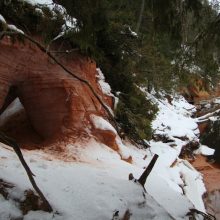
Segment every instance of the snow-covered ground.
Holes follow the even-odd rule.
[[[131,146],[129,150],[136,160],[134,165],[122,161],[117,153],[105,146],[97,143],[94,141],[90,141],[84,152],[80,152],[82,162],[66,162],[54,159],[52,160],[46,160],[47,156],[44,152],[36,151],[32,152],[24,151],[25,158],[36,176],[36,180],[38,184],[55,210],[61,213],[53,218],[51,214],[34,211],[28,213],[24,219],[28,220],[41,219],[80,219],[84,220],[101,219],[111,219],[114,212],[118,210],[121,218],[128,208],[132,214],[132,219],[173,219],[183,219],[189,209],[193,207],[190,201],[184,196],[180,190],[174,188],[178,186],[171,180],[165,179],[168,167],[161,170],[162,160],[158,163],[148,180],[146,185],[147,193],[143,196],[144,191],[141,186],[128,180],[129,173],[133,173],[135,177],[139,177],[143,170],[143,166],[148,164],[150,157],[145,160],[143,159],[146,153],[145,151],[140,151]],[[12,151],[1,145],[0,152],[0,163],[1,171],[0,178],[17,186],[10,192],[9,200],[5,200],[1,196],[2,203],[0,203],[0,216],[5,219],[10,219],[10,216],[18,217],[21,215],[14,198],[18,197],[21,201],[24,196],[24,190],[32,188],[24,171],[20,163]],[[183,163],[178,169],[193,173],[193,170],[186,168]],[[173,174],[172,178],[181,183],[176,170]]]
[[[152,125],[155,135],[163,135],[173,142],[167,143],[152,141],[148,143],[152,146],[148,149],[139,149],[135,147],[128,142],[124,142],[117,136],[117,141],[121,152],[115,152],[107,146],[97,142],[92,138],[86,141],[80,141],[77,143],[68,145],[62,161],[61,157],[57,158],[51,153],[47,153],[42,150],[29,151],[23,150],[24,156],[31,169],[36,176],[35,179],[54,209],[54,213],[50,214],[40,211],[31,211],[24,216],[24,220],[70,220],[74,219],[81,220],[94,220],[121,219],[128,209],[132,214],[130,220],[143,220],[152,219],[157,220],[176,219],[189,219],[185,216],[189,211],[189,209],[194,207],[199,210],[205,212],[202,196],[205,190],[201,174],[192,167],[189,162],[178,158],[182,147],[190,141],[198,140],[199,131],[195,119],[191,118],[191,114],[195,111],[195,107],[189,104],[180,96],[174,97],[171,104],[165,99],[157,99],[153,96],[146,94],[154,103],[158,105],[159,111],[157,116]],[[19,206],[19,201],[24,200],[24,196],[25,190],[32,188],[22,166],[13,151],[7,146],[0,144],[0,180],[11,183],[15,186],[9,190],[7,200],[0,193],[0,219],[4,220],[17,219],[22,216]],[[128,176],[131,172],[137,179],[141,175],[155,153],[159,155],[159,158],[145,185],[146,191],[138,184],[128,180]],[[102,119],[92,116],[96,126],[99,128],[114,130],[109,123]],[[100,71],[98,74],[100,87],[109,95],[111,95],[111,88],[105,83]],[[51,4],[52,0],[25,0],[35,4]],[[128,163],[121,159],[121,155],[132,156],[132,164]],[[0,21],[6,23],[5,19],[0,14]],[[119,217],[112,217],[119,210]],[[10,26],[13,31],[14,27]]]
[[[189,140],[197,140],[198,130],[195,121],[190,116],[194,108],[190,105],[182,98],[174,98],[171,105],[164,99],[159,100],[151,97],[158,104],[159,110],[157,117],[153,123],[153,128],[157,134],[169,136],[174,142],[168,143],[150,141],[151,148],[147,149],[139,149],[135,147],[128,142],[123,142],[117,137],[123,150],[124,154],[132,156],[132,164],[123,161],[118,153],[114,151],[107,146],[97,142],[93,138],[73,144],[69,144],[66,148],[66,152],[63,160],[41,150],[31,151],[23,150],[24,155],[31,169],[36,176],[35,179],[54,209],[60,214],[50,214],[40,211],[31,211],[23,217],[26,220],[40,220],[61,219],[65,220],[76,219],[83,220],[112,219],[115,212],[119,211],[120,219],[128,209],[132,214],[131,219],[135,220],[158,219],[164,220],[169,219],[187,219],[186,215],[190,208],[194,207],[201,211],[205,211],[202,196],[205,190],[201,174],[194,169],[189,162],[178,158],[182,146],[186,144]],[[13,151],[1,143],[0,148],[0,179],[14,184],[16,186],[9,191],[8,201],[0,195],[0,217],[6,220],[12,217],[18,217],[22,215],[18,207],[18,203],[16,199],[20,200],[24,199],[24,191],[30,188],[32,188],[22,166]],[[128,180],[128,176],[131,172],[136,179],[141,175],[155,153],[159,155],[159,158],[145,185],[146,193],[140,185]],[[108,129],[113,129],[110,124],[99,118],[98,123],[99,128]],[[187,137],[186,140],[182,140],[177,137]],[[93,118],[96,122],[98,118]],[[78,158],[75,160],[70,158]]]

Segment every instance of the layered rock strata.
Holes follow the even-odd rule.
[[[18,42],[12,44],[10,38],[4,38],[0,43],[0,114],[2,114],[11,102],[18,96],[24,108],[21,113],[16,116],[16,118],[8,120],[1,126],[1,130],[18,139],[21,143],[40,142],[52,142],[58,139],[65,139],[71,136],[77,139],[81,135],[87,136],[90,132],[88,128],[92,128],[90,118],[90,114],[95,114],[103,117],[107,117],[106,113],[100,104],[86,85],[66,73],[60,66],[56,64],[44,53],[31,43],[27,43],[23,44]],[[81,56],[77,54],[60,54],[59,60],[71,71],[81,77],[89,81],[102,100],[110,106],[112,106],[112,97],[103,95],[97,81],[96,74],[97,76],[96,64],[90,59]],[[32,130],[32,135],[30,135],[30,127]]]

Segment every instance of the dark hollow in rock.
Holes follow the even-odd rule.
[[[216,120],[218,121],[210,122],[205,132],[201,135],[201,136],[200,140],[202,144],[209,146],[211,148],[215,149],[215,152],[213,158],[216,162],[220,163],[220,120]]]
[[[183,146],[181,152],[179,156],[182,159],[187,159],[194,160],[194,154],[193,152],[199,148],[200,144],[198,141],[190,141],[190,142]]]

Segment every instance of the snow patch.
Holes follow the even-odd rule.
[[[113,132],[115,134],[117,134],[117,132],[113,126],[107,121],[101,117],[93,114],[92,115],[91,113],[90,118],[93,124],[96,129],[105,130],[107,130]]]
[[[104,92],[102,93],[109,96],[113,96],[113,94],[111,92],[111,88],[109,84],[105,82],[105,78],[103,73],[102,72],[100,68],[95,69],[97,70],[97,74],[96,76],[98,80],[98,83],[100,87],[102,92]]]
[[[128,174],[131,170],[131,165],[117,159],[111,159],[109,153],[107,163],[100,162],[100,166],[94,164],[90,164],[69,162],[67,163],[55,160],[49,161],[42,159],[43,154],[31,153],[24,151],[25,158],[29,161],[34,158],[36,162],[31,163],[31,168],[36,176],[35,178],[38,184],[54,208],[61,215],[55,215],[39,211],[31,211],[23,218],[26,220],[35,220],[40,219],[44,220],[61,219],[69,220],[76,219],[92,220],[101,219],[112,219],[113,214],[118,210],[120,219],[128,209],[131,211],[133,220],[146,219],[171,219],[168,212],[162,207],[148,194],[143,195],[143,189],[138,184],[128,181]],[[1,169],[0,178],[16,184],[22,189],[32,188],[29,183],[28,179],[21,166],[18,166],[19,162],[13,152],[9,151],[1,146],[0,150],[0,154],[7,156],[7,160],[0,160],[0,167]],[[0,209],[4,209],[4,203],[0,202]],[[16,210],[16,207],[11,207],[10,213]],[[45,165],[43,169],[41,163]],[[9,220],[6,215],[5,220]],[[111,166],[109,162],[113,162]],[[9,204],[7,204],[9,210]]]
[[[12,31],[17,32],[23,34],[25,33],[20,29],[18,28],[14,25],[8,25],[8,29],[10,29]]]
[[[0,14],[0,20],[1,22],[6,24],[7,23],[3,16]]]
[[[53,4],[53,1],[51,0],[24,0],[27,2],[34,5],[39,4],[48,5]]]
[[[5,200],[1,194],[0,197],[0,218],[6,220],[13,219],[17,219],[22,217],[21,212],[16,206],[13,202]]]
[[[201,145],[200,148],[194,153],[205,155],[206,156],[213,155],[215,151],[216,150],[208,147],[209,146]]]
[[[157,100],[159,111],[155,119],[152,124],[155,134],[165,134],[169,137],[185,137],[189,139],[190,140],[198,139],[198,137],[197,137],[199,133],[198,126],[195,119],[194,119],[190,117],[195,110],[195,107],[186,102],[184,98],[180,97],[179,99],[174,98],[171,105],[167,100]]]
[[[7,23],[3,16],[0,14],[0,22],[6,24],[8,29],[14,32],[17,32],[23,34],[25,33],[20,29],[15,26],[16,25],[11,24],[7,24]]]

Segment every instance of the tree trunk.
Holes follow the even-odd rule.
[[[155,154],[150,163],[146,169],[143,173],[138,180],[139,183],[144,187],[144,186],[146,182],[147,178],[152,170],[159,156],[156,154]]]

